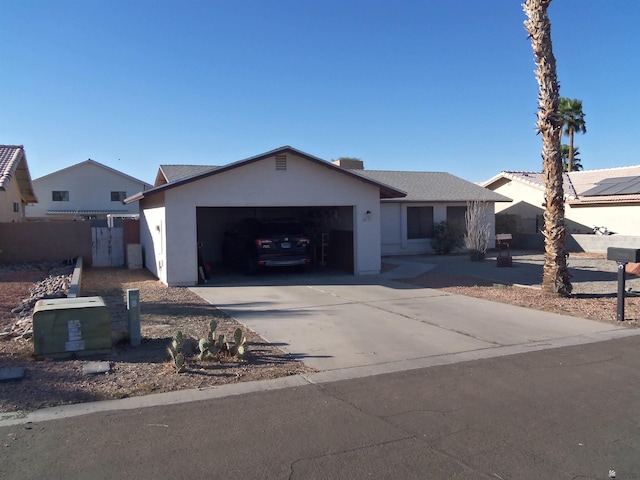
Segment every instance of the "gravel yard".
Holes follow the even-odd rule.
[[[245,328],[249,352],[245,360],[227,359],[223,362],[190,360],[188,372],[178,374],[169,359],[167,348],[173,335],[180,329],[184,334],[197,338],[206,337],[211,319],[218,322],[217,333],[231,336],[235,329],[242,326],[186,288],[166,288],[145,270],[130,270],[118,268],[85,269],[82,282],[82,296],[102,296],[108,306],[112,319],[127,318],[125,291],[130,288],[140,289],[143,343],[140,347],[132,348],[124,344],[116,346],[113,354],[90,359],[110,362],[111,369],[107,374],[83,375],[82,368],[88,359],[35,361],[32,356],[33,342],[27,339],[15,339],[0,341],[0,368],[25,367],[26,373],[22,380],[0,383],[0,412],[22,412],[57,405],[110,399],[187,389],[202,388],[229,383],[273,378],[313,371]],[[47,277],[47,272],[40,270],[4,271],[0,275],[0,332],[12,326],[16,320],[11,311],[28,295],[33,283]]]
[[[121,320],[127,317],[125,294],[128,288],[140,289],[143,343],[140,347],[132,348],[123,343],[116,346],[112,354],[90,359],[109,362],[110,370],[105,374],[83,375],[82,368],[88,359],[37,361],[33,359],[33,342],[27,338],[0,340],[0,368],[26,368],[23,380],[0,383],[0,412],[24,412],[49,406],[127,397],[186,389],[203,388],[229,383],[272,378],[313,371],[245,328],[250,353],[245,360],[207,361],[190,361],[188,372],[178,374],[169,359],[167,348],[171,338],[178,330],[195,338],[206,337],[210,320],[216,319],[219,323],[218,332],[230,336],[235,328],[242,326],[186,288],[169,288],[161,284],[145,270],[128,270],[121,268],[85,269],[82,285],[82,296],[102,296],[107,303],[112,319]],[[607,282],[576,281],[575,296],[568,298],[545,297],[535,288],[511,286],[487,277],[497,271],[490,263],[455,268],[455,257],[425,258],[425,262],[443,262],[437,268],[418,277],[403,280],[408,283],[515,305],[616,324],[616,299],[610,273],[584,268],[585,278],[599,278]],[[16,322],[15,314],[10,312],[29,295],[29,289],[48,275],[48,270],[35,268],[10,269],[4,268],[0,270],[0,332],[13,327]],[[626,326],[635,327],[640,323],[640,298],[636,292],[626,298]],[[504,275],[518,274],[516,268],[498,272]],[[640,278],[635,277],[628,283],[636,289]],[[530,265],[524,260],[521,272]],[[383,269],[394,268],[384,264]],[[602,259],[595,256],[594,263]]]

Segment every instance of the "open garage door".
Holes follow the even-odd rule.
[[[199,248],[199,261],[205,272],[223,263],[222,252],[225,233],[234,227],[237,223],[246,218],[271,219],[292,219],[302,224],[311,241],[312,267],[329,266],[354,273],[354,215],[352,206],[336,206],[306,207],[291,207],[197,207],[197,236]]]

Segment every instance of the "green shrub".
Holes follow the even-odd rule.
[[[462,228],[446,221],[442,221],[434,224],[434,229],[431,241],[431,248],[438,254],[447,254],[460,248],[464,245],[464,233]]]

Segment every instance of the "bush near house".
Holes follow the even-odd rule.
[[[446,221],[435,223],[434,228],[433,235],[431,239],[431,248],[438,254],[447,254],[460,248],[464,245],[464,232],[462,228],[456,224],[452,224]]]

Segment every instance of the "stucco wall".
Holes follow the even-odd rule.
[[[355,274],[379,273],[380,267],[380,211],[379,188],[303,158],[288,153],[286,171],[275,170],[275,157],[271,157],[170,189],[165,191],[166,269],[166,280],[154,272],[164,282],[175,286],[187,286],[197,284],[197,232],[196,207],[246,207],[259,205],[269,207],[304,206],[343,206],[352,207],[355,250]],[[154,241],[148,234],[142,238],[143,243]]]
[[[140,241],[143,252],[144,266],[162,282],[167,284],[166,253],[166,233],[165,208],[161,206],[152,206],[157,202],[149,201],[145,202],[150,205],[147,207],[144,200],[141,210],[140,219]]]
[[[0,222],[16,222],[21,220],[23,216],[23,209],[24,207],[22,203],[21,196],[17,180],[14,175],[9,184],[4,191],[0,191]],[[14,202],[18,204],[18,212],[13,212]]]
[[[91,222],[21,222],[19,223],[0,223],[0,263],[21,263],[51,261],[56,262],[82,256],[85,266],[91,266],[92,258]]]
[[[519,233],[538,233],[542,227],[537,217],[543,214],[544,192],[532,186],[522,184],[522,183],[509,181],[496,188],[491,188],[495,192],[506,196],[514,200],[512,203],[500,203],[496,204],[495,209],[496,214],[503,214],[516,215],[520,217]]]
[[[434,224],[447,220],[447,206],[466,206],[466,202],[454,202],[445,204],[437,203],[416,203],[394,202],[386,202],[381,204],[381,249],[382,255],[412,255],[430,253],[434,250],[431,247],[431,239],[407,239],[407,207],[426,206],[433,207]],[[489,243],[491,247],[495,242],[495,223],[494,204],[488,202],[487,221],[490,225],[491,238]]]
[[[597,206],[566,206],[565,213],[566,218],[575,222],[585,225],[585,230],[590,232],[593,226],[606,227],[609,231],[625,235],[636,236],[640,236],[640,205],[617,205]]]
[[[138,213],[138,202],[125,205],[118,201],[111,202],[111,191],[126,191],[127,197],[144,190],[144,184],[125,176],[91,163],[82,163],[34,180],[32,183],[39,203],[26,206],[25,212],[27,217],[45,217],[47,210],[122,210],[132,214]],[[69,191],[69,201],[52,201],[52,191]]]

